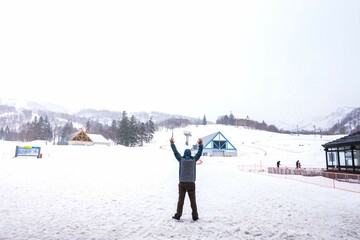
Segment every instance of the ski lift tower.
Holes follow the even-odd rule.
[[[184,135],[186,136],[186,141],[185,143],[188,147],[189,143],[189,137],[192,136],[190,131],[184,131]]]

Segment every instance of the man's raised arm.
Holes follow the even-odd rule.
[[[194,157],[194,158],[196,161],[199,160],[202,154],[203,149],[202,138],[198,138],[198,141],[197,142],[199,146],[198,145],[198,150],[195,156]]]
[[[171,137],[170,140],[171,147],[175,157],[179,162],[181,160],[181,156],[179,152],[178,152],[174,143],[175,143],[175,141],[173,137]]]

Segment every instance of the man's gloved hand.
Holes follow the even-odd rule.
[[[169,141],[170,141],[170,144],[174,144],[175,141],[173,137],[171,137]]]
[[[202,145],[202,138],[198,138],[198,141],[197,141],[199,145]]]

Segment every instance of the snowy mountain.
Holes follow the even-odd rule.
[[[301,130],[313,131],[315,125],[316,131],[320,130],[324,131],[328,130],[341,121],[352,111],[356,108],[350,107],[341,107],[336,110],[336,111],[331,113],[327,115],[319,116],[313,118],[301,120],[297,125],[300,131]]]
[[[102,123],[110,125],[113,120],[121,120],[123,112],[121,111],[98,110],[92,109],[84,109],[75,114],[78,116],[89,119],[98,121]],[[141,122],[145,122],[152,118],[152,120],[156,123],[158,123],[171,118],[185,118],[189,120],[191,121],[189,122],[195,123],[199,120],[198,119],[186,116],[170,114],[159,112],[154,112],[156,111],[147,112],[144,111],[140,112],[126,112],[127,116],[130,117],[133,115],[137,120]]]
[[[28,101],[15,99],[0,99],[0,128],[9,125],[10,128],[17,129],[21,124],[31,120],[35,116],[48,116],[50,122],[59,126],[64,125],[68,120],[80,126],[84,125],[88,120],[97,121],[103,124],[111,125],[112,120],[121,120],[122,116],[124,110],[118,111],[88,109],[84,109],[76,113],[71,113],[63,107],[52,103],[40,103],[32,101]],[[272,122],[277,128],[286,131],[315,131],[327,131],[331,129],[333,133],[345,133],[359,125],[360,120],[356,113],[347,116],[357,108],[347,107],[342,107],[327,115],[302,120],[294,124],[287,123],[282,121]],[[133,115],[141,122],[148,121],[152,116],[153,122],[158,123],[173,118],[181,118],[188,119],[191,123],[196,124],[200,119],[187,116],[177,115],[158,112],[127,112],[127,116],[130,117]],[[332,129],[337,124],[336,129]]]
[[[21,125],[32,120],[36,116],[47,116],[52,125],[63,126],[66,122],[70,121],[79,128],[84,127],[87,121],[94,121],[111,126],[112,120],[121,120],[123,112],[127,110],[116,111],[89,109],[84,109],[72,114],[66,109],[58,105],[49,103],[39,103],[32,101],[13,99],[0,99],[0,128],[4,128],[7,126],[13,130],[19,130]],[[186,118],[192,123],[197,123],[199,119],[186,116],[170,114],[155,111],[147,112],[126,112],[128,118],[134,115],[137,120],[141,122],[147,122],[152,116],[152,120],[156,123],[172,118]]]
[[[342,120],[337,122],[329,131],[332,134],[345,134],[357,131],[360,131],[360,108],[356,108],[347,114]]]
[[[17,109],[22,110],[20,109],[35,110],[49,111],[66,113],[69,111],[68,110],[61,106],[56,104],[44,102],[42,103],[34,102],[36,101],[31,101],[16,99],[13,98],[9,99],[0,98],[0,105],[3,105],[15,107]]]
[[[347,115],[356,109],[357,108],[351,107],[342,107],[337,109],[333,112],[326,115],[322,115],[310,118],[300,120],[300,121],[294,123],[290,123],[284,122],[280,120],[272,123],[280,129],[284,130],[295,131],[293,132],[300,131],[314,131],[314,126],[316,131],[327,131],[330,129],[336,124],[340,123]]]

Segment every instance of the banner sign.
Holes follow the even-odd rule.
[[[22,156],[31,156],[35,157],[40,158],[40,152],[41,148],[40,147],[32,146],[16,146],[16,148],[15,157]]]

